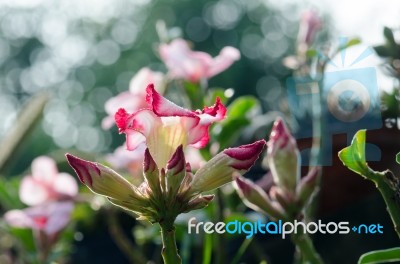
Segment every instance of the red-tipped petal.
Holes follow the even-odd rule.
[[[228,149],[225,150],[216,155],[197,171],[192,181],[190,193],[196,194],[212,190],[218,188],[227,183],[231,182],[233,179],[233,174],[236,172],[243,174],[253,165],[258,158],[265,144],[263,139],[252,144],[246,145],[240,147]]]
[[[65,155],[71,167],[73,168],[77,175],[79,179],[83,184],[91,186],[93,182],[92,175],[94,173],[95,173],[99,176],[100,175],[100,171],[98,167],[97,167],[95,163],[83,160],[68,153]]]
[[[192,112],[177,105],[167,99],[159,94],[154,88],[154,84],[149,84],[145,91],[147,91],[146,100],[156,115],[161,116],[179,116],[196,117],[196,115]]]
[[[280,146],[281,148],[285,147],[288,142],[292,136],[291,135],[283,120],[280,118],[278,118],[274,123],[271,131],[270,138],[268,142],[268,146],[275,144],[279,139],[280,141]]]
[[[257,160],[265,145],[265,140],[260,140],[250,144],[241,146],[234,148],[230,148],[223,151],[223,152],[234,160],[231,165],[234,168],[240,170],[247,170],[252,166],[253,166],[256,160]]]
[[[167,170],[170,170],[172,169],[176,172],[173,174],[176,174],[180,172],[186,168],[185,158],[184,156],[183,149],[182,145],[180,145],[175,152],[167,164]]]
[[[144,156],[143,168],[144,172],[151,171],[155,171],[157,168],[157,166],[155,162],[150,153],[148,148],[146,148]]]

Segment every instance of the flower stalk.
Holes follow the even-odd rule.
[[[179,256],[177,247],[176,243],[175,232],[175,228],[172,220],[172,224],[170,223],[160,223],[161,230],[161,234],[163,246],[161,253],[165,264],[181,264],[182,262],[181,257]]]
[[[295,244],[301,254],[301,263],[322,264],[323,262],[321,258],[317,252],[316,251],[310,238],[307,233],[299,232],[294,234],[291,237],[292,242]]]

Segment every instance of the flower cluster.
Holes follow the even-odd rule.
[[[134,212],[142,219],[152,222],[173,221],[178,214],[205,207],[213,199],[213,195],[202,194],[217,188],[233,180],[232,176],[234,172],[244,173],[254,164],[265,145],[265,141],[261,140],[251,144],[225,150],[215,156],[207,162],[193,174],[190,163],[186,161],[183,150],[189,145],[198,148],[204,147],[209,141],[209,128],[212,123],[225,119],[226,109],[217,97],[215,104],[202,110],[193,111],[185,109],[173,103],[162,96],[155,90],[154,85],[150,84],[147,88],[146,100],[148,107],[129,114],[123,107],[115,113],[115,120],[120,132],[126,134],[126,142],[128,150],[133,150],[145,143],[147,147],[144,153],[143,171],[144,181],[138,188],[113,170],[101,164],[80,159],[70,154],[66,154],[68,161],[76,172],[81,182],[94,192],[107,197],[113,204]]]

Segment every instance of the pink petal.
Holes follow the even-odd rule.
[[[164,44],[160,45],[160,55],[162,60],[164,61],[168,68],[171,76],[174,78],[181,78],[189,80],[193,82],[197,82],[202,78],[206,77],[207,70],[212,62],[212,58],[209,54],[202,52],[197,52],[191,51],[186,41],[182,39],[175,39],[169,44]]]
[[[213,106],[209,107],[205,107],[199,114],[200,120],[199,124],[191,129],[189,136],[188,144],[194,147],[199,148],[203,148],[208,144],[209,140],[209,128],[212,123],[223,120],[226,116],[226,110],[225,106],[221,103],[220,98],[216,97],[216,102]]]
[[[207,77],[210,78],[216,75],[225,70],[229,67],[236,61],[240,59],[240,53],[236,48],[230,47],[226,47],[221,50],[220,54],[216,57],[215,57],[213,62],[210,66],[207,73]]]
[[[71,202],[56,202],[58,203],[53,203],[49,204],[47,209],[48,211],[48,217],[47,222],[45,226],[44,231],[46,234],[51,235],[56,233],[60,231],[69,223],[71,214],[74,208],[74,204]]]
[[[231,162],[230,166],[238,170],[246,170],[250,169],[258,158],[260,154],[265,146],[266,143],[265,140],[260,140],[250,144],[241,146],[233,148],[229,148],[223,151],[223,153],[227,155],[233,159]]]
[[[181,116],[196,117],[196,115],[191,111],[178,106],[164,97],[159,94],[154,88],[154,84],[149,84],[146,89],[147,92],[146,99],[147,102],[153,111],[153,112],[159,116]]]
[[[35,179],[51,184],[54,179],[58,173],[58,170],[56,164],[54,160],[48,157],[44,156],[41,156],[34,159],[31,166],[32,168],[32,175]]]
[[[18,228],[32,228],[33,226],[33,222],[31,218],[27,216],[24,210],[12,210],[5,213],[4,218],[8,225]]]
[[[31,207],[21,210],[11,210],[5,214],[5,219],[9,225],[14,227],[21,228],[30,228],[44,231],[48,235],[52,235],[58,232],[64,228],[68,223],[70,219],[70,215],[75,205],[71,202],[52,202],[39,205],[40,206]]]
[[[130,151],[126,149],[126,145],[124,144],[125,145],[119,147],[111,154],[106,155],[105,159],[113,168],[120,169],[141,168],[141,167],[143,163],[144,156],[144,152],[146,148],[146,146],[143,141],[134,151]]]
[[[127,146],[128,150],[132,150],[138,147],[142,143],[146,140],[146,138],[150,133],[154,127],[158,126],[161,121],[151,110],[145,109],[140,110],[133,114],[129,114],[125,109],[119,109],[115,116],[115,120],[118,127],[120,133],[125,133],[126,135]]]
[[[114,120],[113,115],[117,112],[119,108],[123,108],[130,112],[134,112],[140,109],[147,107],[147,105],[144,99],[145,97],[145,91],[143,86],[143,94],[139,95],[140,94],[133,94],[129,92],[125,92],[121,93],[114,97],[108,100],[105,104],[105,109],[108,116],[102,120],[102,129],[108,129],[114,124]]]
[[[70,198],[76,196],[78,193],[78,186],[76,181],[73,176],[67,173],[59,173],[56,178],[53,184],[54,191],[56,191],[60,197],[59,198],[61,199],[66,198]]]
[[[145,88],[149,83],[153,83],[159,92],[163,92],[165,87],[164,74],[160,72],[155,72],[146,67],[144,68],[143,68],[132,78],[130,82],[129,89],[130,93],[140,95],[144,97],[145,95]],[[139,109],[133,109],[133,111],[137,110]]]
[[[31,176],[25,176],[22,180],[20,185],[19,192],[19,196],[21,201],[26,204],[31,206],[40,204],[44,202],[50,198],[51,196],[49,186],[47,186],[42,182]]]

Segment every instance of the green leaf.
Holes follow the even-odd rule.
[[[257,106],[259,106],[259,103],[257,99],[252,96],[243,96],[241,97],[240,97],[234,101],[229,105],[227,114],[228,118],[232,119],[235,118],[240,118],[245,117],[246,114],[251,110]]]
[[[24,207],[24,206],[21,201],[20,203],[19,196],[19,192],[20,178],[18,177],[15,177],[11,178],[0,178],[0,203],[4,208],[9,210],[12,209],[20,209]]]
[[[339,153],[339,157],[343,164],[351,170],[365,177],[367,176],[370,169],[366,163],[365,152],[366,130],[359,130],[355,135],[352,140],[351,145],[343,149]]]
[[[399,165],[400,163],[400,154],[399,152],[396,156],[396,161]]]
[[[400,247],[396,247],[398,248],[394,248],[382,250],[373,251],[363,254],[359,259],[358,264],[365,264],[382,263],[386,263],[391,262],[400,261]]]
[[[184,88],[187,96],[190,101],[192,109],[202,109],[203,105],[203,97],[201,88],[199,84],[198,83],[184,82]]]
[[[349,39],[341,48],[340,46],[340,50],[349,48],[349,47],[357,45],[361,43],[361,40],[358,38],[351,38],[353,39]]]
[[[228,106],[227,117],[222,123],[216,125],[212,131],[214,136],[220,147],[219,149],[223,149],[234,144],[237,140],[241,134],[243,129],[248,126],[251,122],[251,117],[255,115],[256,112],[259,107],[259,103],[257,99],[251,96],[242,96],[234,101]]]
[[[385,37],[385,38],[390,45],[394,45],[396,44],[395,39],[393,33],[393,31],[389,28],[388,27],[384,27],[384,31],[383,33]]]
[[[381,57],[390,57],[392,55],[390,49],[383,45],[379,45],[381,46],[375,46],[374,49],[377,54]]]
[[[209,88],[208,91],[207,95],[205,99],[204,105],[211,105],[215,103],[217,97],[219,97],[222,103],[225,104],[226,104],[228,100],[231,96],[232,95],[226,92],[228,90],[221,88]]]
[[[10,228],[9,230],[12,235],[19,240],[21,244],[26,251],[30,253],[32,253],[36,251],[36,247],[34,238],[33,237],[32,229],[24,228]]]

